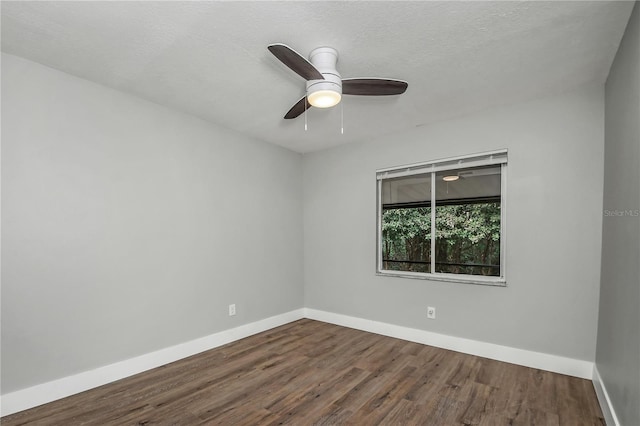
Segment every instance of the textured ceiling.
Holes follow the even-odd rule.
[[[324,1],[290,2],[2,2],[2,50],[55,68],[192,114],[225,127],[302,153],[399,131],[493,106],[507,104],[563,91],[588,82],[604,82],[633,7],[633,2],[556,1],[544,2],[412,2],[390,1],[368,2]],[[285,121],[282,116],[304,93],[304,81],[268,53],[267,44],[283,42],[306,56],[315,47],[327,45],[339,50],[338,69],[343,77],[388,77],[406,80],[410,85],[405,95],[388,97],[344,97],[341,105],[328,110],[309,110],[308,131],[304,131],[304,117]],[[341,106],[344,114],[344,134],[340,134]]]

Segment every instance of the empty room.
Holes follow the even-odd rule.
[[[27,425],[569,425],[640,426],[640,4],[631,1],[1,1],[1,318],[0,423],[4,426]]]

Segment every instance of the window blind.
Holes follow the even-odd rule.
[[[376,171],[377,180],[387,179],[448,170],[469,167],[473,167],[493,165],[507,163],[507,149],[452,158],[444,160],[438,160],[422,163],[418,163],[404,166],[381,169]]]

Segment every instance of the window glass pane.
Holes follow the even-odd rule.
[[[431,260],[431,174],[391,179],[386,179],[381,182],[382,212],[382,269],[396,271],[407,271],[429,273]]]
[[[500,276],[500,230],[501,214],[500,210],[501,182],[501,166],[491,166],[450,170],[436,174],[436,272],[492,276]]]

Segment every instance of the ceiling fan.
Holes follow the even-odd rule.
[[[280,43],[268,45],[269,51],[284,64],[306,80],[306,95],[296,102],[292,108],[285,114],[284,119],[292,119],[297,117],[311,106],[322,108],[332,107],[339,103],[342,95],[360,95],[369,96],[398,95],[404,93],[408,87],[408,83],[400,80],[384,78],[348,78],[342,79],[336,68],[338,57],[338,51],[330,47],[320,47],[311,51],[308,60],[287,45]]]

